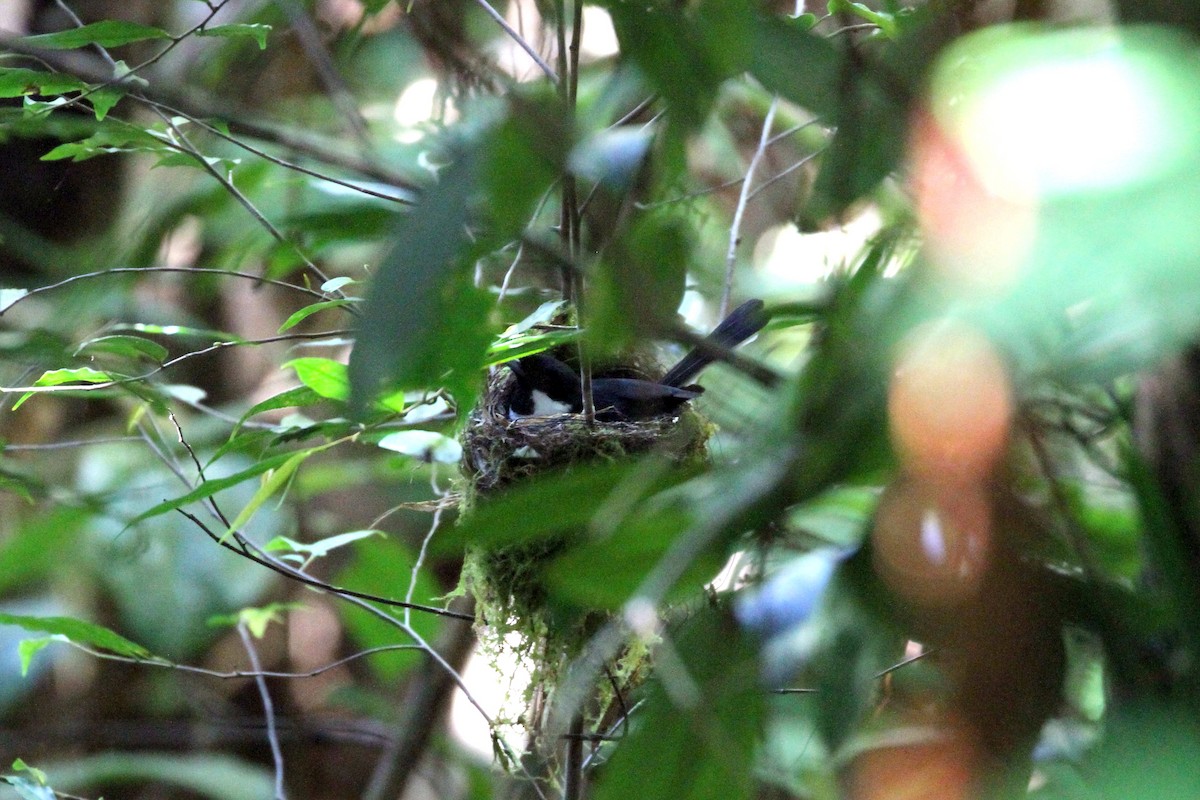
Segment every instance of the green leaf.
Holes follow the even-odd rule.
[[[279,327],[278,332],[282,333],[292,328],[311,315],[330,308],[338,308],[348,306],[360,301],[354,298],[348,298],[318,302],[297,310]]]
[[[61,506],[28,517],[12,529],[0,545],[0,593],[10,594],[16,589],[35,581],[48,579],[58,570],[69,569],[76,554],[71,542],[80,539],[80,527],[90,517],[90,513],[82,509]]]
[[[487,314],[492,302],[487,294],[473,285],[466,228],[477,187],[478,154],[467,148],[443,171],[437,184],[426,191],[417,207],[402,219],[390,252],[376,275],[365,304],[349,366],[352,406],[361,414],[382,389],[423,389],[446,386],[465,409],[471,405],[480,380],[480,365],[490,338],[487,329]]]
[[[126,530],[143,521],[183,507],[199,500],[205,499],[227,488],[231,487],[283,465],[293,456],[289,453],[283,453],[262,460],[246,469],[222,478],[206,480],[198,487],[182,496],[162,502],[133,517],[125,526]]]
[[[875,11],[862,3],[845,0],[830,0],[828,4],[828,12],[832,14],[843,12],[849,12],[872,24],[877,25],[885,36],[892,37],[897,33],[896,19],[894,15]]]
[[[554,559],[546,571],[546,583],[554,597],[584,608],[619,609],[630,599],[649,574],[666,556],[679,537],[685,535],[694,519],[686,506],[681,502],[667,503],[660,494],[649,507],[628,514],[605,536],[584,537],[573,547]],[[667,599],[671,600],[700,596],[706,583],[719,572],[728,557],[723,544],[718,542],[698,553]]]
[[[581,334],[581,330],[556,330],[554,331],[533,331],[512,335],[505,335],[493,342],[488,348],[485,359],[485,366],[492,366],[557,347],[577,340]]]
[[[126,94],[125,88],[119,85],[96,85],[87,94],[87,98],[93,108],[97,121],[103,121],[111,110]]]
[[[159,28],[132,22],[116,20],[105,20],[67,30],[53,33],[24,37],[21,41],[26,46],[43,49],[75,49],[95,44],[104,47],[115,47],[134,42],[156,39],[168,39],[172,38],[167,32]]]
[[[462,446],[457,440],[432,431],[416,430],[407,430],[391,433],[379,440],[378,447],[418,458],[424,461],[434,463],[458,463],[463,455]]]
[[[279,409],[310,406],[321,402],[322,396],[306,385],[286,390],[254,405],[243,414],[239,420],[238,427],[248,419],[259,414],[267,411]]]
[[[0,97],[10,98],[36,94],[45,95],[58,95],[82,90],[86,85],[73,76],[62,73],[53,73],[24,68],[0,67]]]
[[[45,483],[37,475],[23,473],[16,470],[0,466],[0,491],[6,491],[18,495],[31,505],[38,498],[45,497],[47,490]]]
[[[42,785],[46,785],[48,780],[45,772],[39,769],[33,767],[25,763],[22,758],[16,758],[11,767],[18,772],[23,771],[28,772],[33,779],[38,783]]]
[[[265,50],[267,45],[267,36],[272,30],[272,26],[267,24],[258,24],[245,23],[241,24],[229,24],[203,28],[195,32],[200,36],[206,36],[230,38],[253,38],[261,50]]]
[[[114,379],[110,374],[100,371],[85,367],[52,370],[44,373],[34,382],[34,386],[42,387],[63,385],[77,382],[87,384],[94,384],[110,382]]]
[[[161,753],[121,750],[73,757],[49,771],[54,784],[64,791],[74,791],[94,798],[88,787],[105,786],[148,785],[158,787],[167,795],[203,798],[207,800],[258,800],[273,796],[271,771],[257,764],[226,756],[208,753],[192,755],[177,752]],[[52,800],[52,795],[36,795],[26,800]]]
[[[764,87],[824,118],[833,118],[842,101],[840,76],[844,68],[841,55],[827,39],[811,31],[798,20],[787,21],[776,16],[756,15],[754,25],[755,45],[750,66],[751,73]]]
[[[265,471],[260,487],[251,499],[230,524],[220,538],[222,542],[235,532],[245,526],[263,504],[287,484],[301,464],[311,456],[334,446],[341,442],[330,442],[330,443],[298,452],[293,454],[278,467]]]
[[[668,211],[652,211],[639,216],[626,235],[612,242],[595,280],[598,295],[595,318],[589,321],[589,342],[611,351],[619,349],[631,332],[662,330],[672,321],[683,297],[688,267],[691,262],[692,247],[690,223]]]
[[[727,613],[707,606],[688,621],[676,639],[668,633],[668,643],[674,654],[672,669],[659,664],[643,718],[615,752],[602,775],[594,795],[599,800],[746,800],[754,796],[756,757],[764,721],[766,693],[759,680],[757,653]]]
[[[245,342],[243,338],[231,333],[210,329],[197,328],[177,325],[162,325],[142,323],[128,323],[112,326],[112,330],[126,330],[143,333],[186,338],[194,338],[214,342]]]
[[[21,673],[22,677],[26,677],[33,658],[43,649],[53,641],[65,641],[65,637],[57,636],[48,636],[21,640],[18,644],[18,653],[21,665]]]
[[[86,367],[76,368],[51,370],[44,373],[34,382],[33,386],[40,387],[58,386],[78,383],[81,384],[81,392],[90,391],[84,387],[89,385],[106,384],[117,379],[107,373]],[[37,392],[27,392],[13,404],[13,410],[17,409]]]
[[[225,615],[214,615],[207,620],[207,624],[211,627],[228,626],[232,627],[243,623],[254,638],[261,639],[265,634],[267,626],[271,623],[283,621],[282,612],[304,609],[300,603],[272,603],[263,607],[253,607],[240,609],[237,613]]]
[[[366,529],[339,534],[311,543],[304,543],[282,536],[274,538],[265,546],[266,550],[276,552],[280,551],[293,553],[308,556],[303,563],[307,564],[315,559],[324,557],[334,550],[371,536],[385,536],[384,532],[374,529]]]
[[[75,352],[75,356],[88,356],[100,354],[116,355],[135,360],[143,359],[159,365],[169,356],[169,351],[157,342],[141,337],[117,334],[98,337],[83,342]]]
[[[650,84],[663,96],[673,125],[685,132],[699,128],[707,118],[720,84],[727,75],[724,71],[729,62],[718,49],[711,49],[712,40],[706,40],[704,29],[677,4],[612,2],[607,4],[620,44],[621,54],[636,63]]]
[[[534,481],[522,483],[499,495],[482,502],[449,534],[437,540],[436,547],[445,550],[471,545],[489,547],[535,540],[585,530],[610,502],[610,496],[620,491],[622,508],[629,509],[642,497],[678,482],[686,475],[660,459],[648,458],[590,465],[540,477]]]
[[[60,635],[74,643],[92,647],[130,658],[146,660],[156,658],[148,650],[108,629],[91,623],[68,617],[45,617],[23,616],[0,613],[0,624],[15,625],[30,631]]]
[[[302,383],[321,397],[335,400],[344,401],[349,398],[351,390],[347,366],[331,359],[316,357],[305,357],[286,362],[282,367],[293,369]]]

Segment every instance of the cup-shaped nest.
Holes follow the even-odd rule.
[[[463,434],[464,455],[463,466],[473,495],[482,496],[507,487],[525,478],[548,471],[590,462],[654,453],[662,454],[681,462],[705,459],[710,428],[687,403],[672,413],[628,421],[593,421],[590,425],[581,413],[510,419],[508,411],[516,380],[509,370],[501,368],[492,375],[480,401],[471,414]],[[596,376],[647,377],[648,371],[638,366],[612,368]]]
[[[461,439],[464,446],[463,469],[469,485],[464,495],[464,514],[479,499],[542,473],[641,455],[660,454],[683,464],[707,459],[706,443],[712,428],[687,404],[672,413],[632,421],[587,421],[581,413],[511,419],[507,416],[516,378],[504,367],[492,374],[482,398],[470,415]],[[576,625],[550,624],[542,575],[543,567],[570,545],[573,533],[567,531],[551,539],[469,551],[464,569],[465,585],[477,599],[478,616],[491,635],[519,630],[526,640],[544,638],[551,627],[560,649],[570,652],[581,642],[599,615],[585,611]],[[635,366],[604,371],[598,376],[647,377],[651,371]]]

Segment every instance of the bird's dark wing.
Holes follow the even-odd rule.
[[[593,399],[598,418],[603,420],[624,419],[629,420],[646,418],[674,411],[684,403],[697,397],[703,392],[702,387],[694,386],[683,388],[666,385],[652,381],[628,378],[600,378],[593,381]]]

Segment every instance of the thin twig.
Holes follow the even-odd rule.
[[[297,244],[288,239],[254,204],[248,197],[237,188],[231,180],[222,175],[210,161],[196,148],[192,144],[186,135],[170,116],[155,108],[154,111],[170,130],[174,137],[173,145],[183,153],[190,157],[206,172],[214,179],[278,242],[292,249],[310,271],[323,282],[329,281],[327,277]]]
[[[263,277],[252,273],[212,268],[155,266],[153,267],[122,267],[96,271],[75,275],[54,283],[28,290],[25,294],[10,301],[0,312],[0,317],[14,306],[36,295],[61,288],[78,281],[104,277],[117,274],[162,273],[186,273],[226,275],[282,287],[323,300],[335,299],[331,294],[281,280]]]
[[[559,79],[552,68],[544,61],[536,51],[507,21],[496,9],[485,0],[476,0],[485,11],[530,57],[534,62],[554,84],[559,85]]]
[[[287,800],[284,788],[284,762],[276,728],[274,707],[261,667],[256,648],[244,622],[238,622],[237,630],[252,667],[257,674],[254,678],[263,707],[266,725],[266,733],[271,752],[275,770],[274,793],[276,800]]]
[[[65,643],[94,657],[104,660],[170,669],[222,680],[242,679],[260,677],[286,679],[306,679],[315,677],[362,658],[384,652],[420,650],[420,646],[415,644],[397,644],[376,646],[359,651],[316,668],[302,672],[285,672],[266,670],[232,670],[222,671],[173,662],[167,659],[156,657],[148,659],[125,656],[98,651],[68,639]]]
[[[648,203],[642,203],[634,205],[640,210],[645,210],[698,198],[712,193],[743,184],[747,178],[739,177],[724,182],[673,197]],[[762,190],[806,163],[819,152],[823,152],[823,147],[815,153],[807,155],[803,159],[787,168],[780,173],[768,179],[753,191],[748,199],[752,199]],[[767,143],[768,147],[806,128],[819,124],[822,121],[818,118],[794,126],[771,137]]]
[[[762,192],[769,187],[793,172],[802,167],[824,152],[825,148],[823,147],[807,155],[762,183],[749,193],[748,201],[753,199]]]
[[[27,386],[0,387],[0,392],[9,393],[54,394],[52,393],[98,391],[130,384],[143,382],[186,360],[231,347],[248,346],[258,346],[275,342],[327,338],[332,334],[345,333],[350,331],[327,331],[310,333],[291,333],[257,339],[219,341],[207,347],[182,354],[138,375],[85,384],[65,384],[42,386],[31,385]]]
[[[726,256],[726,268],[719,317],[724,318],[729,312],[732,298],[737,249],[741,239],[740,232],[743,217],[748,200],[754,174],[766,149],[778,104],[778,97],[772,99],[763,123],[759,144],[750,161],[735,210],[730,230],[728,250]]]
[[[416,558],[411,569],[409,585],[404,598],[405,603],[412,603],[420,572],[424,564],[427,554],[429,544],[440,525],[443,512],[449,507],[450,503],[446,502],[446,496],[443,492],[441,500],[437,505],[432,515],[431,523],[422,541]],[[411,608],[407,607],[404,610],[404,620],[406,624],[411,624]]]
[[[431,657],[408,684],[399,707],[401,715],[394,728],[395,733],[381,752],[362,800],[384,800],[407,796],[408,785],[422,762],[433,736],[436,723],[441,720],[449,703],[453,686],[452,676],[442,670]],[[436,647],[448,663],[459,666],[465,663],[473,650],[475,639],[472,625],[460,625],[448,628],[440,635]],[[471,610],[472,602],[464,598],[459,601],[465,610]]]
[[[46,451],[107,444],[130,443],[141,441],[138,436],[112,436],[108,437],[97,437],[93,439],[65,440],[45,443],[25,444],[17,444],[5,443],[2,449],[6,452],[37,451]]]
[[[276,560],[264,557],[258,553],[242,551],[228,541],[218,541],[222,538],[193,514],[183,509],[175,510],[190,520],[221,546],[280,574],[289,579],[333,595],[378,603],[382,605],[400,608],[409,608],[445,617],[473,621],[473,616],[417,603],[410,603],[334,585],[313,577]],[[230,538],[238,539],[237,534]]]
[[[364,195],[403,205],[415,205],[415,199],[386,193],[300,165],[269,153],[223,131],[219,128],[208,124],[198,117],[163,103],[147,99],[145,103],[177,116],[185,118],[192,124],[229,143],[268,162],[289,170],[358,192]]]

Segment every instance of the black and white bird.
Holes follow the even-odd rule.
[[[597,419],[604,421],[626,421],[643,419],[676,411],[679,407],[703,393],[703,387],[687,383],[714,360],[714,352],[733,348],[761,330],[768,320],[762,300],[750,300],[736,308],[705,338],[705,344],[694,348],[658,381],[617,377],[599,377],[592,380],[592,397]],[[511,419],[583,412],[583,399],[579,374],[565,363],[544,353],[509,362],[509,366],[516,380],[511,397],[508,414]]]

